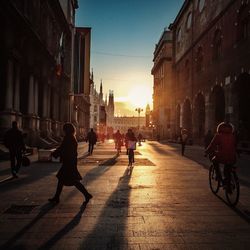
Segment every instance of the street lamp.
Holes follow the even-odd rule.
[[[134,110],[138,112],[138,133],[140,129],[140,113],[144,110],[141,108],[137,108]]]

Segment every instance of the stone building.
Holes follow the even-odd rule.
[[[173,125],[173,121],[171,120],[172,90],[171,92],[172,86],[172,32],[165,29],[161,36],[159,41],[156,45],[154,53],[154,58],[153,60],[154,64],[151,72],[152,76],[153,74],[154,80],[153,103],[154,109],[153,115],[155,124],[157,124],[156,128],[156,132],[162,139],[166,139],[170,137],[170,126]]]
[[[125,116],[117,117],[117,116],[113,118],[113,128],[114,132],[118,130],[120,130],[120,132],[126,134],[128,129],[133,129],[133,131],[138,133],[138,125],[140,125],[140,132],[141,130],[141,129],[145,129],[146,123],[146,118],[142,116],[141,117],[131,116]]]
[[[98,91],[95,89],[94,80],[92,86],[91,84],[90,99],[91,106],[90,109],[90,127],[92,128],[99,133],[100,131],[103,133],[105,133],[105,128],[106,124],[105,119],[104,117],[104,122],[102,116],[103,108],[104,106],[104,111],[106,114],[105,109],[105,104],[103,98],[103,85],[101,80],[99,94]],[[92,80],[93,78],[93,73],[92,75]]]
[[[0,102],[0,139],[11,124],[12,121],[17,120],[22,130],[27,133],[27,144],[33,146],[48,147],[60,140],[62,133],[61,128],[63,123],[67,121],[72,121],[75,116],[76,108],[78,101],[74,94],[82,93],[81,90],[76,92],[74,88],[74,52],[79,52],[74,50],[75,36],[75,18],[75,11],[78,7],[77,0],[58,0],[48,1],[10,0],[0,2],[0,20],[2,27],[0,41],[0,91],[1,95]],[[88,103],[89,83],[84,89],[84,101],[80,96],[80,102]],[[85,70],[85,78],[88,77]]]
[[[90,123],[90,109],[91,105],[90,100],[90,86],[93,85],[93,76],[90,75],[90,56],[91,34],[91,28],[85,27],[76,27],[74,34],[74,61],[72,67],[74,71],[73,80],[73,91],[72,95],[73,99],[73,108],[72,113],[71,120],[75,125],[77,129],[77,138],[82,139],[89,129]]]
[[[114,97],[114,92],[110,90],[109,93],[108,102],[106,99],[106,104],[107,120],[107,133],[110,138],[113,134],[114,127],[113,126],[115,110]]]
[[[215,131],[216,125],[220,122],[224,120],[226,114],[230,115],[231,122],[239,129],[241,140],[250,140],[250,112],[247,110],[250,105],[250,63],[249,59],[250,51],[250,26],[249,22],[250,14],[250,3],[246,0],[186,0],[174,21],[169,27],[173,34],[173,80],[174,84],[172,90],[173,102],[172,115],[175,122],[171,129],[173,133],[178,134],[181,127],[189,129],[190,134],[197,142],[201,142],[205,132],[209,129]]]

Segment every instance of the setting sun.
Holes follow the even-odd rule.
[[[140,107],[145,108],[148,103],[151,104],[152,102],[152,89],[148,86],[138,85],[131,89],[131,90],[128,95],[128,106],[132,108]]]

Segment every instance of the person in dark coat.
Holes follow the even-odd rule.
[[[85,188],[80,181],[82,178],[77,168],[77,148],[78,144],[75,135],[75,130],[74,126],[70,123],[64,123],[63,130],[65,134],[64,138],[61,144],[51,155],[56,158],[61,157],[62,165],[56,176],[58,179],[58,183],[56,192],[53,198],[49,199],[50,202],[59,203],[60,195],[64,186],[75,186],[85,197],[86,203],[93,197]]]
[[[94,147],[95,143],[96,145],[97,140],[97,136],[92,127],[91,129],[88,133],[87,138],[88,143],[89,141],[89,147],[88,151],[90,155],[92,155]]]
[[[23,153],[26,149],[24,142],[23,136],[22,132],[18,129],[18,125],[16,121],[13,121],[12,124],[12,128],[7,131],[4,136],[4,144],[8,149],[10,154],[11,170],[13,177],[18,177],[17,174],[21,166],[22,160],[22,155]]]
[[[181,150],[182,156],[184,156],[186,144],[187,144],[188,137],[188,133],[187,129],[182,129],[181,132],[181,137],[180,137],[182,148],[181,146]]]

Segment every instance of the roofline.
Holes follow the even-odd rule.
[[[164,35],[167,33],[171,33],[172,36],[172,31],[165,28],[161,35],[159,40],[157,44],[156,45],[153,56],[155,57],[153,57],[153,61],[154,61],[159,52],[163,45],[163,44],[168,43],[173,43],[173,38],[170,40],[164,40]]]
[[[190,4],[191,0],[185,0],[185,1],[182,6],[175,19],[174,22],[169,25],[169,29],[172,30],[173,28],[178,22],[182,16],[185,10],[188,6]]]

